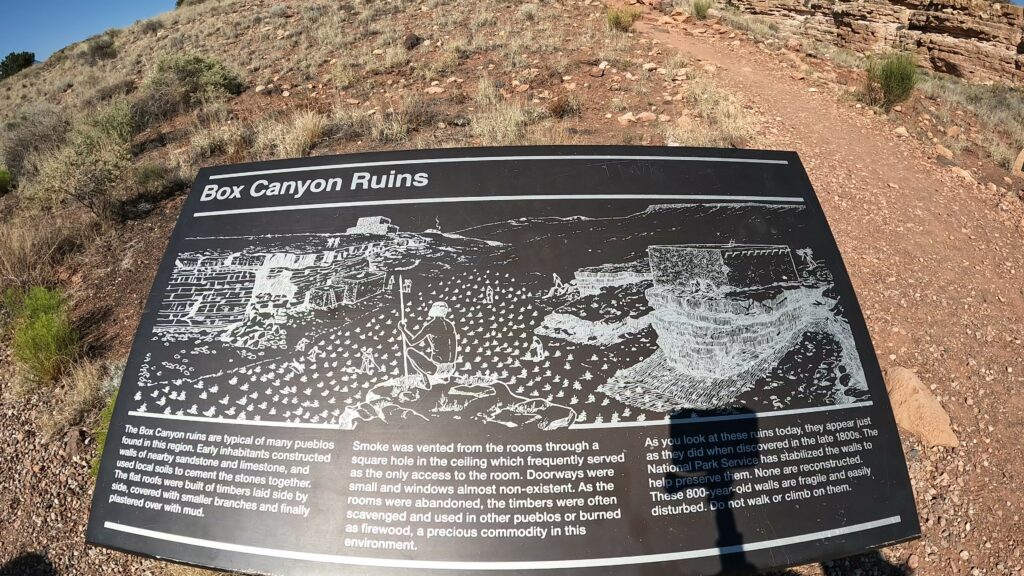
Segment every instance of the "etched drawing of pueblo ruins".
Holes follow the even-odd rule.
[[[343,233],[189,239],[200,247],[177,254],[151,337],[164,345],[144,359],[133,409],[208,418],[320,423],[350,430],[362,425],[446,418],[508,427],[531,426],[545,430],[673,417],[688,410],[777,409],[858,402],[867,398],[866,382],[851,331],[830,276],[808,247],[764,239],[715,238],[712,244],[686,224],[699,219],[721,224],[771,212],[796,221],[802,207],[748,203],[656,205],[615,216],[528,217],[480,224],[457,232],[441,232],[440,216],[423,232],[407,232],[382,215],[359,216]],[[554,242],[562,253],[556,260],[548,255]]]

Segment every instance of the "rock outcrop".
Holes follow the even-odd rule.
[[[972,80],[1024,83],[1024,7],[979,0],[874,0],[861,1],[835,0],[735,0],[734,4],[745,12],[768,17],[784,28],[815,40],[863,52],[882,52],[895,49],[907,50],[916,54],[921,66]]]

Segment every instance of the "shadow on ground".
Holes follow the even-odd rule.
[[[47,557],[45,553],[35,552],[23,554],[3,564],[0,568],[0,576],[57,576],[58,573]]]

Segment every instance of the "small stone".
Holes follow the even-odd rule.
[[[653,113],[648,111],[644,111],[636,115],[636,119],[641,122],[649,122],[653,121],[657,119],[657,115]]]
[[[604,75],[604,69],[598,66],[590,68],[588,75],[592,77],[599,78]]]
[[[280,94],[284,97],[288,97],[290,96],[290,92],[291,91],[285,90]]]
[[[902,106],[897,105],[892,108],[893,111],[898,112],[902,112],[903,110]]]
[[[515,92],[520,93],[527,91],[530,87],[530,85],[525,83],[519,85],[515,87]]]
[[[812,88],[808,88],[808,92],[812,92],[811,93],[819,91],[818,90],[818,89],[814,87],[810,87]]]
[[[642,66],[643,70],[648,71],[652,71],[657,69],[658,67],[656,64],[648,62],[649,63],[644,63]]]
[[[951,138],[955,138],[959,137],[962,133],[962,129],[957,126],[952,126],[946,130],[947,136]]]
[[[601,69],[604,70],[608,68],[609,67],[609,63],[607,61],[603,61],[597,66]]]
[[[623,126],[625,126],[629,124],[637,121],[637,119],[631,112],[627,112],[617,118],[618,123]]]
[[[264,92],[267,88],[265,85],[257,85],[255,89],[255,93],[260,94]]]
[[[961,550],[959,554],[959,555],[961,559],[966,561],[970,558],[970,554],[969,552],[965,550]]]
[[[658,116],[658,120],[661,122],[667,122],[671,120],[671,116],[670,116],[666,114],[661,114],[659,115]]]
[[[414,49],[422,43],[423,43],[423,38],[414,33],[407,33],[403,39],[403,46],[406,50],[410,51]]]
[[[430,94],[439,94],[445,91],[443,87],[439,86],[430,86],[424,90],[425,93]]]
[[[936,144],[934,148],[936,154],[941,157],[945,158],[948,160],[952,160],[954,155],[952,151],[945,147],[940,144]]]
[[[1013,180],[1009,177],[1004,176],[1003,179],[1004,184],[1008,186],[1010,186],[1013,184]]]
[[[356,105],[360,104],[360,100],[349,98],[350,99],[346,99],[346,103],[352,105]]]
[[[384,54],[384,50],[379,48],[378,49],[374,49],[372,52],[373,55],[380,55]]]
[[[909,132],[905,126],[900,126],[894,130],[893,133],[898,136],[903,137],[908,137],[910,136]]]
[[[891,183],[888,183],[888,187],[892,188],[893,189],[899,189],[899,187],[897,184],[893,183],[889,182]]]
[[[912,570],[916,570],[920,563],[919,557],[915,554],[911,554],[907,559],[906,566]]]
[[[798,39],[794,38],[790,38],[786,41],[785,45],[788,50],[794,51],[801,50],[802,44]]]

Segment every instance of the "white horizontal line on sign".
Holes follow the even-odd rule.
[[[665,195],[598,194],[594,195],[512,195],[500,196],[413,198],[385,200],[374,200],[298,205],[290,205],[198,212],[193,217],[200,217],[267,212],[370,206],[472,202],[511,201],[584,200],[676,200],[766,204],[770,205],[783,204],[803,204],[805,200],[801,197],[734,196],[724,195]]]
[[[718,416],[698,416],[666,420],[661,419],[638,422],[614,422],[574,424],[569,429],[621,428],[628,427],[659,426],[699,422],[723,421],[791,415],[797,414],[870,407],[874,404],[870,401],[852,404],[754,413],[730,414]],[[148,418],[241,425],[273,427],[320,429],[339,429],[338,424],[328,424],[254,420],[244,420],[146,412],[130,411],[129,416]]]
[[[788,165],[788,160],[779,160],[743,158],[660,156],[636,155],[632,156],[614,155],[534,155],[532,156],[503,156],[417,159],[350,163],[262,170],[212,175],[208,179],[216,180],[250,176],[313,171],[387,166],[483,162],[558,160],[558,161],[575,160],[622,161],[641,160],[742,163]]]
[[[573,424],[569,429],[586,429],[619,428],[651,426],[661,426],[675,424],[685,424],[697,422],[705,422],[738,420],[755,418],[759,419],[776,416],[780,416],[868,407],[872,406],[872,401],[849,404],[763,412],[753,412],[734,414],[727,414],[719,416],[696,416],[683,418],[661,419],[641,421],[589,423]]]
[[[245,420],[231,419],[213,418],[198,416],[154,413],[134,411],[129,411],[130,416],[161,419],[201,422],[220,423],[234,425],[245,425],[271,427],[304,428],[317,429],[330,429],[339,430],[339,424],[296,423],[279,421]]]
[[[474,570],[481,571],[504,570],[535,570],[601,567],[640,564],[682,560],[766,549],[835,537],[900,523],[902,518],[898,515],[859,524],[794,536],[732,546],[659,554],[601,558],[542,561],[439,561],[374,558],[291,551],[235,544],[173,534],[135,527],[113,522],[104,522],[104,528],[140,536],[217,550],[287,559],[324,563],[360,566],[435,570]]]

